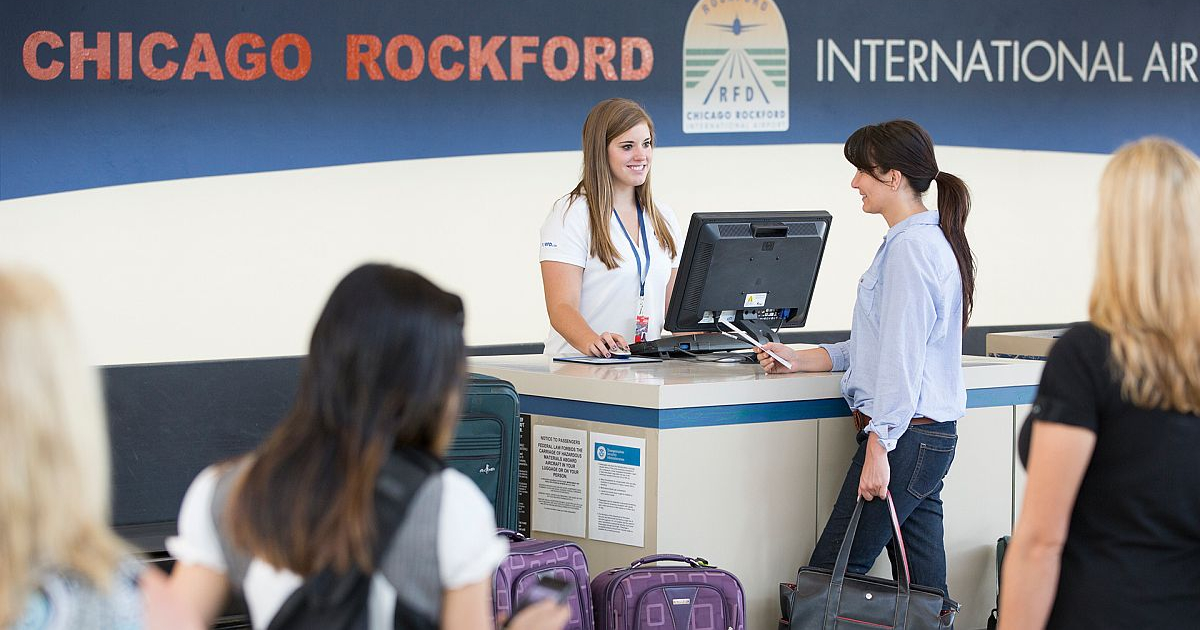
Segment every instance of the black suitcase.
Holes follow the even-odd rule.
[[[520,437],[519,399],[511,383],[490,376],[470,374],[460,418],[453,440],[445,458],[447,465],[461,472],[473,480],[493,504],[498,527],[517,530],[518,496],[517,487]]]

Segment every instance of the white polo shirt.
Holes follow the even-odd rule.
[[[611,332],[619,334],[632,344],[639,293],[638,271],[630,241],[626,238],[614,213],[609,212],[608,226],[610,237],[621,259],[618,266],[610,271],[600,259],[589,254],[590,234],[587,200],[581,196],[568,206],[568,196],[555,203],[541,230],[540,261],[561,262],[584,268],[580,300],[580,313],[596,333]],[[647,238],[650,249],[650,267],[645,286],[645,311],[649,319],[648,340],[660,338],[665,319],[667,285],[672,270],[678,267],[683,244],[675,215],[668,206],[656,202],[676,245],[677,255],[673,258],[659,244],[651,222],[646,222]],[[546,342],[545,355],[556,356],[581,354],[551,327]],[[646,258],[637,224],[625,226],[636,245],[644,268]]]

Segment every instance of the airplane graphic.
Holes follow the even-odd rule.
[[[744,24],[740,21],[740,17],[736,16],[731,24],[708,23],[708,25],[716,27],[720,29],[724,29],[736,36],[741,34],[743,31],[747,31],[764,25],[762,24]]]

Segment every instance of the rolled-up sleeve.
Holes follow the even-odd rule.
[[[937,318],[935,297],[941,291],[934,261],[919,240],[898,239],[889,246],[887,262],[883,269],[877,302],[880,314],[879,359],[872,420],[865,430],[878,434],[880,441],[889,452],[895,448],[896,442],[907,429],[916,409],[921,388],[928,342]]]
[[[850,368],[849,344],[849,340],[832,344],[819,344],[819,347],[825,349],[831,360],[832,364],[831,371],[838,372],[843,372]]]

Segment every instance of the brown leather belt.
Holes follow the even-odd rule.
[[[871,422],[872,418],[856,409],[851,412],[852,414],[856,431],[862,431]],[[914,416],[910,422],[910,426],[931,424],[936,421],[922,416]]]

